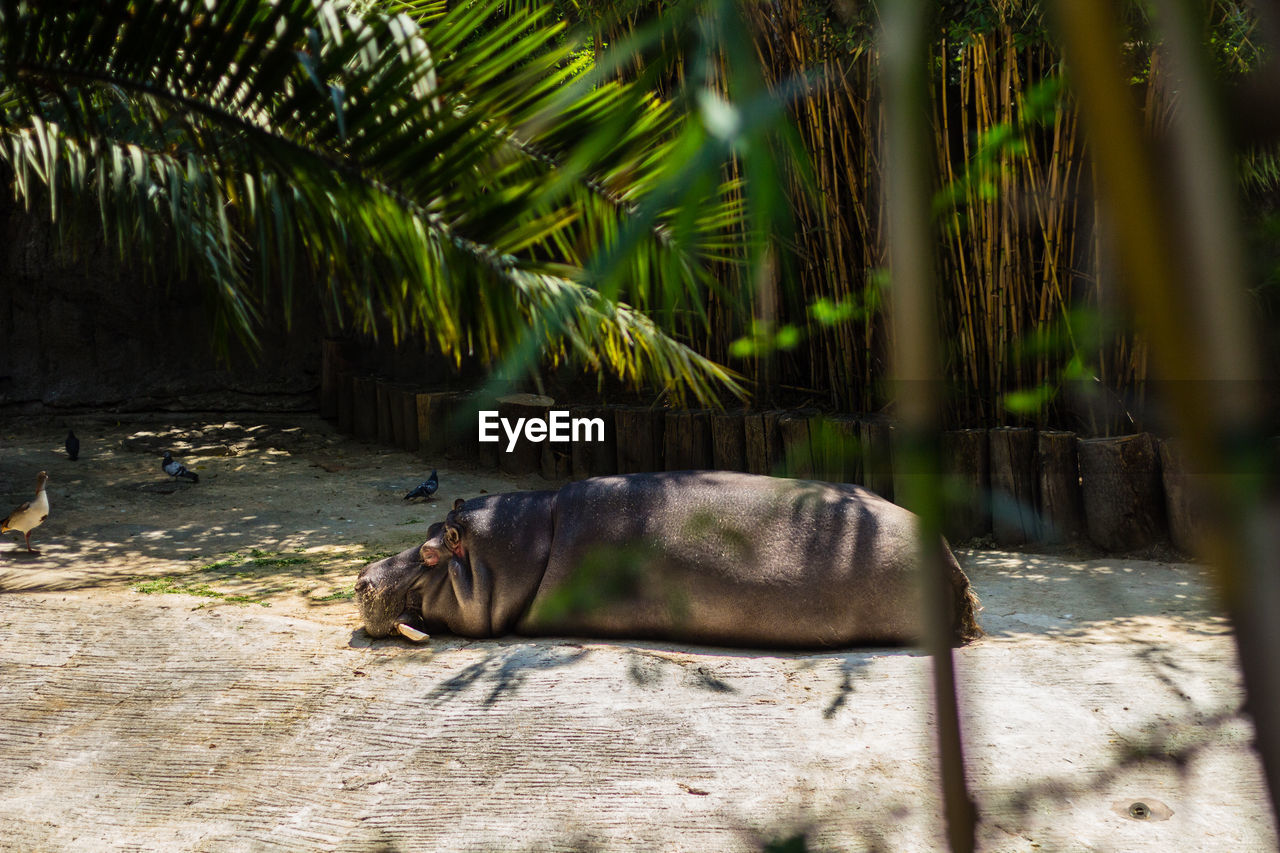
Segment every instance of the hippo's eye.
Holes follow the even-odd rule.
[[[444,540],[446,544],[449,548],[456,548],[459,543],[460,539],[458,532],[455,528],[449,527],[451,528],[446,528]]]

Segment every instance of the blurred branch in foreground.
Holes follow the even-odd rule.
[[[941,410],[936,293],[929,198],[928,49],[925,29],[929,0],[904,0],[885,9],[881,51],[886,115],[886,204],[889,216],[889,255],[891,267],[893,375],[902,428],[894,453],[905,463],[904,492],[897,500],[920,516],[921,585],[924,591],[923,636],[931,658],[940,774],[949,849],[964,853],[975,848],[976,809],[967,787],[954,665],[949,636],[939,626],[947,624],[947,569],[941,541],[940,436]]]
[[[1222,123],[1198,33],[1193,4],[1179,0],[1163,0],[1155,5],[1178,95],[1167,160],[1157,162],[1131,102],[1120,60],[1122,44],[1111,4],[1097,0],[1055,0],[1055,9],[1072,80],[1083,116],[1130,301],[1150,341],[1154,360],[1168,393],[1167,403],[1195,466],[1214,475],[1203,479],[1212,491],[1213,532],[1207,552],[1234,627],[1250,711],[1275,813],[1280,792],[1280,683],[1270,659],[1280,640],[1276,505],[1263,489],[1260,461],[1264,445],[1255,382],[1259,363],[1248,313],[1229,152],[1221,133]]]

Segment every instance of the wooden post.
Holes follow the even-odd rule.
[[[367,375],[362,375],[354,377],[353,394],[353,421],[354,433],[357,438],[364,441],[375,441],[378,435],[378,412],[377,383],[374,377]]]
[[[843,437],[838,431],[835,417],[817,413],[808,420],[809,441],[812,469],[809,476],[818,480],[832,482],[841,482],[843,475]]]
[[[420,392],[414,395],[418,448],[422,455],[429,460],[441,458],[444,454],[447,443],[447,417],[452,408],[452,403],[457,397],[453,392]]]
[[[862,480],[861,428],[859,420],[856,416],[847,414],[837,414],[823,420],[828,442],[824,464],[817,473],[820,477],[835,482],[860,484]]]
[[[463,447],[480,468],[492,470],[500,468],[500,458],[508,441],[501,427],[497,427],[498,442],[479,442],[479,411],[499,411],[497,400],[489,389],[480,389],[464,395],[458,413],[450,420],[450,434],[453,440]]]
[[[640,406],[615,408],[615,418],[617,433],[618,473],[623,474],[664,470],[663,455],[665,432],[665,410]]]
[[[992,509],[992,529],[996,543],[1000,545],[1022,545],[1039,539],[1037,507],[1036,446],[1035,431],[1029,428],[999,427],[989,431],[990,474]]]
[[[1159,452],[1153,437],[1145,433],[1131,436],[1078,440],[1077,447],[1083,494],[1083,506],[1088,536],[1095,544],[1108,551],[1121,552],[1147,547],[1165,536],[1166,531],[1164,499],[1160,475]]]
[[[354,383],[356,374],[349,370],[340,372],[338,377],[337,398],[337,420],[339,432],[350,435],[354,432]]]
[[[783,415],[788,413],[784,410],[771,410],[763,413],[763,419],[766,447],[768,455],[768,474],[783,475],[786,469],[786,449],[781,435],[780,421]]]
[[[859,423],[862,455],[861,466],[863,474],[864,485],[872,491],[891,501],[893,497],[892,435],[890,421],[880,416],[872,416],[861,419]]]
[[[665,418],[664,451],[665,470],[702,470],[710,467],[712,454],[710,413],[705,410],[688,411],[668,411]]]
[[[376,386],[377,418],[376,434],[378,442],[385,445],[394,445],[394,438],[391,397],[393,392],[393,385],[387,379],[377,379]]]
[[[495,407],[482,405],[478,392],[458,392],[450,401],[448,410],[444,417],[445,453],[447,457],[476,463],[482,467],[494,469],[497,465],[496,451],[497,443],[479,443],[476,410]]]
[[[798,411],[780,413],[777,419],[778,440],[782,449],[783,461],[782,469],[788,477],[807,479],[813,478],[814,462],[810,421],[814,414],[810,412]]]
[[[505,473],[515,476],[524,476],[541,470],[543,442],[530,441],[526,436],[525,427],[521,426],[515,445],[508,451],[509,439],[504,428],[501,432],[501,439],[498,445],[498,467]],[[496,402],[500,419],[514,428],[522,420],[526,423],[541,422],[541,431],[545,437],[548,429],[548,412],[554,404],[552,397],[523,393],[517,393],[499,397]]]
[[[417,393],[415,389],[405,387],[400,389],[398,394],[400,410],[399,414],[400,432],[402,439],[401,447],[410,452],[417,452],[419,445],[417,410]]]
[[[691,428],[689,424],[689,412],[682,410],[668,410],[664,416],[664,438],[663,461],[664,470],[685,470],[689,467],[684,462],[684,450]]]
[[[545,418],[549,426],[547,439],[540,445],[539,464],[540,475],[545,479],[555,481],[566,479],[570,476],[571,468],[571,450],[572,444],[571,421],[562,427],[566,432],[567,437],[563,440],[552,440],[550,436],[550,427],[551,421],[549,412]]]
[[[715,469],[729,471],[747,471],[745,436],[745,413],[740,410],[729,412],[716,412],[711,415],[712,453],[712,464]]]
[[[568,479],[571,473],[571,457],[570,442],[554,442],[548,441],[541,444],[539,472],[544,479],[554,481]]]
[[[744,416],[744,452],[747,471],[753,474],[771,474],[771,459],[765,422],[764,413],[750,412]]]
[[[984,536],[991,531],[991,519],[989,510],[990,470],[988,433],[986,429],[967,429],[942,433],[941,439],[944,503],[943,534],[954,542],[963,542]]]
[[[1160,442],[1160,458],[1166,510],[1168,519],[1170,540],[1179,550],[1188,555],[1197,556],[1203,552],[1209,523],[1209,511],[1204,504],[1206,500],[1199,476],[1191,473],[1187,469],[1184,452],[1180,443],[1173,439],[1166,439]]]
[[[404,449],[406,442],[403,398],[406,392],[400,384],[389,384],[387,388],[388,417],[391,436],[391,442],[396,448]]]
[[[1052,543],[1076,542],[1084,539],[1085,527],[1077,452],[1077,439],[1075,433],[1066,431],[1039,431],[1037,438],[1037,464],[1043,540]]]
[[[617,474],[617,434],[613,408],[602,406],[578,406],[570,409],[570,417],[576,419],[601,419],[604,428],[602,441],[580,441],[572,442],[570,450],[571,460],[571,475],[574,479]]]
[[[355,347],[353,342],[338,338],[326,338],[322,343],[322,363],[319,407],[321,416],[330,420],[338,418],[341,374],[354,368]]]

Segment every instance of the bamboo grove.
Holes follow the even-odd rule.
[[[1038,2],[1023,0],[972,0],[942,3],[934,31],[931,72],[941,333],[950,427],[1021,423],[1067,427],[1089,434],[1121,433],[1143,428],[1143,401],[1150,375],[1147,348],[1124,315],[1099,219],[1089,153],[1065,79],[1068,74]],[[793,169],[788,176],[791,228],[782,234],[771,276],[754,277],[752,298],[712,303],[711,334],[698,344],[707,355],[744,372],[754,384],[756,405],[803,402],[840,411],[875,412],[886,408],[888,270],[882,197],[884,119],[879,80],[878,19],[875,4],[777,0],[745,5],[760,67],[775,90],[804,79],[804,94],[792,101],[790,115],[808,158],[807,170]],[[1154,139],[1160,136],[1176,98],[1162,71],[1159,46],[1146,35],[1150,24],[1141,4],[1129,4],[1131,87]],[[1218,72],[1225,78],[1246,71],[1260,60],[1250,38],[1257,23],[1244,2],[1217,0],[1207,8],[1206,36],[1217,48]],[[1255,152],[1243,162],[1245,184],[1273,192],[1275,154]],[[617,42],[654,15],[654,5],[641,3],[597,38]],[[753,306],[753,317],[736,313],[744,302]]]

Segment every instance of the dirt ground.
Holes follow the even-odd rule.
[[[546,485],[473,472],[354,442],[311,416],[130,417],[126,420],[84,417],[0,422],[0,514],[32,495],[36,471],[48,470],[51,517],[33,536],[41,556],[23,554],[16,533],[0,546],[0,850],[626,850],[631,851],[846,850],[929,851],[943,848],[932,757],[928,659],[909,648],[797,654],[574,640],[370,640],[359,629],[350,590],[360,564],[415,543],[456,497]],[[1276,836],[1251,738],[1229,628],[1212,601],[1205,573],[1194,565],[962,550],[958,553],[985,604],[986,638],[957,651],[969,774],[984,850],[1253,851],[1276,849]],[[401,498],[436,465],[442,478],[437,502],[412,505]],[[199,484],[173,483],[159,469],[165,447],[201,475]],[[82,439],[82,459],[71,463],[61,449],[68,423]]]

